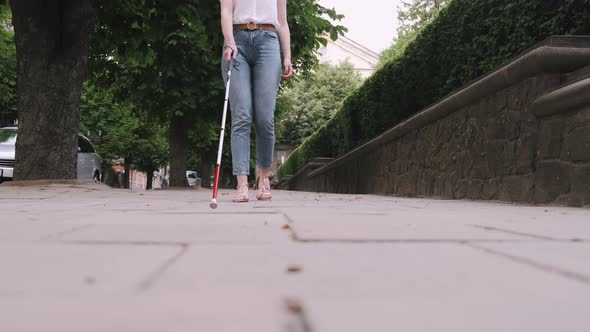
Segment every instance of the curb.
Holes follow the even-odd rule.
[[[98,184],[103,186],[106,188],[111,188],[105,184],[98,182],[94,180],[86,180],[70,179],[72,180],[64,179],[57,179],[55,180],[38,180],[16,181],[8,181],[0,184],[0,187],[33,187],[37,186],[60,185],[79,185]]]

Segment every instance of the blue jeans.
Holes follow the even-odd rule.
[[[250,137],[252,122],[254,122],[256,142],[257,166],[261,169],[268,169],[272,167],[275,140],[274,119],[274,113],[276,105],[276,99],[280,83],[282,70],[279,40],[276,32],[256,30],[252,31],[242,31],[234,32],[234,37],[238,50],[238,56],[232,68],[232,76],[229,97],[231,112],[231,143],[233,170],[233,175],[249,175],[250,167]],[[222,58],[222,73],[225,79],[228,69],[228,63]]]

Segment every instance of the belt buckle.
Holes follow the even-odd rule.
[[[250,31],[256,30],[257,25],[256,24],[252,22],[248,22],[247,25],[247,29]]]

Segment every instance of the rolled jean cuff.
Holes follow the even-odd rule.
[[[257,165],[258,169],[265,170],[271,170],[272,168],[272,161],[271,164],[267,165],[269,166],[259,164]]]
[[[233,174],[234,176],[241,175],[250,175],[250,171],[249,169],[235,168],[234,166],[233,170]]]

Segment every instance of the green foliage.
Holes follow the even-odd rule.
[[[277,130],[277,134],[279,142],[298,145],[325,124],[340,108],[344,99],[348,95],[361,84],[362,79],[354,70],[350,63],[346,62],[336,66],[325,64],[320,65],[317,70],[308,76],[300,78],[290,87],[284,89],[281,93],[278,100],[278,109],[287,114],[282,115]]]
[[[219,68],[223,39],[220,27],[219,0],[194,0],[182,2],[170,2],[139,0],[120,1],[111,0],[101,2],[99,10],[99,23],[95,40],[93,44],[92,66],[95,79],[110,85],[116,84],[118,95],[132,100],[146,110],[153,109],[154,113],[179,115],[201,110],[201,116],[211,114],[209,107],[216,103],[223,90]],[[345,31],[345,27],[333,25],[329,19],[337,20],[343,17],[318,5],[316,0],[288,1],[294,66],[301,72],[307,72],[317,64],[317,58],[315,52],[325,40],[321,35],[327,32],[334,38]]]
[[[7,5],[0,5],[0,126],[11,125],[17,119],[16,104],[16,50],[15,46],[14,33],[12,29],[10,7]]]
[[[337,14],[336,10],[323,7],[318,4],[318,0],[288,0],[287,6],[289,26],[291,33],[292,59],[295,70],[300,74],[305,75],[314,69],[318,62],[317,51],[321,46],[327,46],[327,40],[324,36],[328,34],[332,40],[336,40],[338,36],[348,31],[345,27],[332,23],[342,19],[345,16]]]
[[[164,127],[142,115],[137,115],[126,105],[115,102],[111,92],[99,89],[87,82],[81,101],[81,132],[88,136],[95,145],[97,151],[104,160],[110,160],[125,159],[130,160],[135,168],[144,171],[156,168],[166,163],[168,149],[165,135],[166,131]]]
[[[402,55],[407,47],[425,27],[433,21],[441,10],[449,4],[451,0],[413,0],[409,2],[403,1],[403,7],[399,8],[398,19],[400,26],[397,30],[397,36],[390,47],[381,53],[379,67],[392,60]]]
[[[140,171],[148,172],[152,172],[167,164],[168,158],[168,144],[166,134],[168,129],[148,117],[143,117],[139,119],[139,125],[132,134],[136,137],[133,143],[133,149],[126,155],[126,161],[130,161],[134,168]]]
[[[371,77],[345,101],[340,111],[323,127],[302,144],[288,159],[278,172],[281,176],[293,174],[300,169],[313,157],[336,157],[366,142],[484,73],[489,72],[520,52],[552,35],[567,34],[590,34],[590,0],[495,0],[454,0],[418,35],[401,56],[387,63]]]
[[[413,0],[409,2],[403,0],[403,8],[399,8],[398,19],[400,23],[400,26],[397,31],[398,33],[398,37],[404,39],[420,31],[434,20],[440,11],[446,7],[450,2],[450,0]]]
[[[223,40],[220,25],[220,0],[157,1],[153,0],[106,0],[99,3],[99,20],[90,58],[92,80],[102,87],[113,91],[116,99],[132,105],[134,109],[159,118],[162,123],[170,122],[176,117],[193,124],[188,135],[191,141],[204,143],[191,145],[199,147],[201,155],[213,155],[210,151],[216,148],[217,130],[212,131],[220,121],[220,117],[224,86],[220,72],[220,65]],[[324,40],[322,34],[329,33],[333,38],[347,30],[343,27],[335,25],[330,21],[342,18],[335,11],[323,8],[314,0],[289,0],[288,7],[292,41],[292,62],[300,73],[310,72],[317,63],[316,51]],[[200,158],[192,158],[191,164],[198,164]]]
[[[202,105],[212,97],[220,95],[220,89],[223,85],[219,73],[219,49],[222,42],[219,34],[209,33],[220,29],[217,21],[219,1],[212,0],[202,1],[172,2],[133,0],[123,2],[114,0],[102,2],[99,8],[99,25],[93,45],[91,61],[93,78],[102,85],[113,89],[117,98],[134,104],[138,109],[159,116],[163,121],[173,116],[181,116],[195,113],[208,114]],[[207,9],[199,12],[197,5]]]
[[[92,49],[91,65],[94,81],[104,88],[112,89],[117,100],[133,106],[135,112],[139,118],[149,118],[174,131],[179,127],[166,125],[173,123],[191,123],[180,133],[168,135],[170,145],[179,144],[174,138],[190,136],[192,141],[209,142],[211,132],[202,128],[209,127],[216,121],[218,113],[214,111],[223,99],[223,84],[219,70],[222,41],[219,19],[219,0],[189,1],[156,1],[134,0],[124,1],[104,0],[99,8],[99,26]],[[173,154],[167,157],[171,165],[182,163],[188,156]],[[134,164],[142,163],[137,155],[126,158]],[[195,151],[200,155],[204,151]]]

